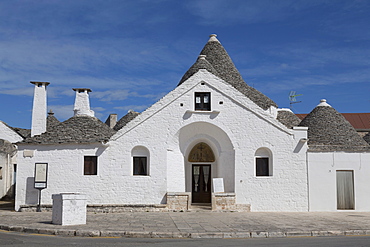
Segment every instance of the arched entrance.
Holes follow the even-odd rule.
[[[212,168],[211,163],[215,162],[215,156],[212,150],[209,145],[203,142],[200,142],[194,146],[190,152],[188,157],[188,161],[192,164],[192,203],[211,203],[211,180]]]

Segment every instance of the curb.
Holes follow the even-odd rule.
[[[33,234],[58,235],[59,236],[96,237],[112,237],[135,238],[173,238],[177,239],[186,238],[192,238],[196,239],[203,238],[215,238],[219,239],[236,238],[242,239],[245,238],[267,238],[302,237],[336,236],[349,236],[370,235],[370,230],[336,230],[324,231],[320,230],[304,231],[290,231],[286,232],[282,231],[252,231],[230,232],[151,232],[129,231],[123,231],[113,230],[109,231],[101,230],[83,230],[61,229],[39,228],[16,226],[0,225],[0,230],[8,231],[21,232]]]

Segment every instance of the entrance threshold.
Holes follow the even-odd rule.
[[[191,211],[196,211],[194,212],[201,211],[211,211],[212,209],[212,204],[210,203],[192,203],[191,206]]]

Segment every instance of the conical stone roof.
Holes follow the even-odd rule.
[[[303,126],[308,127],[308,145],[310,151],[370,151],[370,145],[364,141],[349,122],[338,112],[328,104],[327,105],[326,100],[321,100],[321,103],[312,110],[301,122],[298,126]]]
[[[117,131],[124,127],[126,125],[137,116],[140,114],[140,113],[130,110],[127,114],[120,119],[113,128],[113,129]]]
[[[277,104],[265,95],[253,88],[246,84],[239,72],[236,68],[234,64],[226,51],[214,34],[211,35],[209,40],[202,50],[200,54],[206,56],[205,58],[212,66],[216,71],[218,76],[222,79],[227,82],[246,96],[263,109],[266,110],[271,106],[277,107]],[[194,65],[188,70],[193,70],[186,72],[184,76],[187,74],[195,74],[194,69]],[[184,81],[182,78],[179,85]],[[206,68],[209,72],[214,73]]]
[[[288,128],[292,128],[299,125],[301,121],[290,109],[279,109],[278,112],[277,116],[277,120],[281,122],[283,124]]]
[[[179,85],[181,84],[197,72],[201,69],[205,69],[211,73],[215,75],[220,77],[218,73],[214,67],[206,60],[206,56],[204,55],[199,55],[198,59],[197,60],[189,69],[180,80]]]
[[[53,112],[52,111],[51,109],[48,113],[47,120],[47,131],[49,131],[55,126],[61,123],[60,122],[56,117],[55,117]]]
[[[81,143],[89,143],[106,142],[116,131],[112,129],[98,119],[94,117],[83,115],[77,115],[53,127],[48,131],[42,134],[27,138],[20,143],[50,144]]]
[[[366,134],[363,138],[369,145],[370,143],[370,132]]]

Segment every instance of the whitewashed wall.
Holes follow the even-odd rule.
[[[156,204],[165,203],[166,192],[179,192],[190,191],[191,169],[186,157],[194,145],[201,141],[206,142],[213,149],[217,160],[212,165],[212,177],[224,177],[226,192],[236,192],[236,199],[238,204],[251,204],[252,211],[308,211],[307,172],[305,160],[306,144],[299,146],[299,139],[307,134],[305,130],[289,130],[275,119],[276,109],[264,111],[235,89],[205,70],[201,70],[162,99],[133,120],[112,137],[107,146],[90,146],[72,145],[21,147],[28,149],[37,149],[32,158],[19,155],[19,176],[24,181],[17,183],[17,199],[16,206],[33,203],[31,194],[35,192],[26,184],[33,178],[34,162],[49,162],[49,178],[48,189],[43,191],[43,203],[51,205],[51,195],[55,193],[68,192],[80,192],[88,195],[88,204]],[[255,177],[255,155],[257,149],[262,147],[269,148],[273,155],[273,177]],[[149,176],[133,176],[133,168],[131,150],[137,146],[144,146],[150,153],[150,161]],[[194,112],[194,92],[212,92],[212,112]],[[97,176],[83,176],[83,155],[99,155]]]
[[[308,152],[308,162],[309,188],[309,211],[337,211],[336,170],[353,170],[354,178],[355,211],[370,211],[370,188],[369,184],[370,164],[370,153],[357,153],[335,152],[324,153]]]

